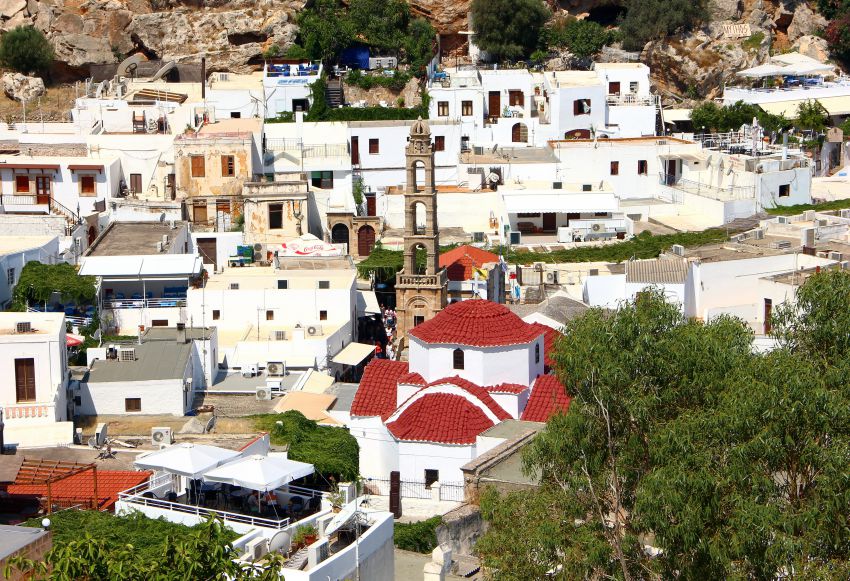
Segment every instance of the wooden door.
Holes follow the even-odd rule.
[[[543,213],[542,217],[543,219],[543,232],[556,232],[556,213]]]
[[[620,95],[621,89],[621,87],[620,82],[609,82],[609,87],[608,91],[609,95]]]
[[[206,204],[201,205],[193,205],[193,221],[196,223],[206,223],[208,219],[207,214],[207,208]]]
[[[205,264],[213,264],[214,268],[217,268],[217,238],[197,238],[198,251]]]
[[[359,256],[364,257],[369,256],[375,244],[375,230],[370,226],[366,225],[361,227],[358,231],[358,252]]]
[[[500,101],[501,95],[500,91],[490,91],[488,95],[488,116],[492,118],[493,117],[499,117],[501,114],[501,106]]]
[[[376,197],[374,192],[370,193],[365,194],[367,209],[367,216],[376,216]]]
[[[352,136],[351,141],[351,161],[352,165],[360,165],[359,144],[359,140],[358,136]]]
[[[33,402],[36,401],[34,369],[34,359],[29,358],[15,360],[16,399],[17,403]]]
[[[168,193],[169,192],[171,201],[176,199],[176,187],[175,174],[170,172],[167,176],[167,180],[166,185]]]
[[[48,176],[36,176],[35,182],[36,184],[36,204],[43,205],[50,204],[51,194],[51,178]]]
[[[671,185],[675,183],[677,172],[677,163],[675,159],[669,159],[667,162],[667,184]]]

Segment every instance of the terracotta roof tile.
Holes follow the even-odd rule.
[[[408,363],[384,359],[373,359],[366,366],[352,404],[350,412],[352,416],[381,416],[383,420],[387,418],[396,410],[397,386],[402,376],[408,375]]]
[[[463,281],[474,279],[473,267],[479,268],[486,263],[498,262],[499,258],[498,255],[492,253],[470,245],[463,245],[440,255],[439,262],[439,268],[447,268],[447,275],[449,280],[454,281]]]
[[[537,378],[533,387],[530,398],[522,415],[521,420],[528,421],[545,422],[555,413],[561,411],[567,411],[571,400],[565,389],[555,375],[547,374]]]
[[[493,426],[494,422],[476,405],[463,396],[443,393],[431,393],[423,396],[414,402],[394,421],[386,426],[398,440],[431,442],[453,444],[474,444],[477,435]]]
[[[511,419],[511,417],[492,397],[489,393],[487,388],[484,388],[458,376],[454,376],[437,380],[428,384],[428,387],[447,384],[456,386],[465,390],[478,399],[489,408],[491,412],[501,420]]]
[[[118,493],[143,483],[147,481],[153,473],[149,471],[125,471],[97,470],[97,498],[99,510],[107,510],[113,507],[118,498]],[[94,497],[94,479],[92,470],[86,470],[51,482],[51,496],[55,501],[85,502],[91,502]],[[12,495],[47,497],[47,483],[37,484],[12,484],[7,487],[7,492]]]
[[[431,319],[422,323],[409,331],[410,335],[426,343],[439,344],[456,344],[481,347],[528,344],[541,335],[542,331],[525,322],[503,305],[481,299],[472,299],[451,304]]]
[[[528,386],[517,384],[507,383],[503,383],[498,385],[492,386],[486,386],[485,388],[488,392],[493,393],[501,393],[518,394],[524,391],[529,389]]]
[[[415,372],[413,373],[407,373],[403,375],[398,378],[398,384],[402,384],[418,386],[425,386],[427,382],[424,379],[420,374]]]

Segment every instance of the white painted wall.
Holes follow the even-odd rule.
[[[243,244],[244,240],[243,232],[192,232],[191,236],[193,248],[198,249],[197,239],[206,239],[212,238],[216,239],[216,260],[219,267],[226,266],[229,257],[237,255],[237,246]],[[213,272],[212,264],[205,263],[204,268],[209,272]]]
[[[439,482],[463,483],[463,475],[460,468],[465,464],[477,456],[475,445],[455,445],[402,441],[398,443],[399,449],[398,455],[400,476],[402,480],[424,481],[426,469],[438,470]]]
[[[151,381],[95,382],[80,382],[81,403],[77,408],[77,413],[84,415],[101,415],[105,414],[126,415],[142,415],[167,414],[182,416],[189,409],[185,404],[183,387],[184,378]],[[131,413],[125,412],[125,398],[141,398],[141,411]],[[191,375],[191,368],[187,363],[186,378]],[[111,364],[120,365],[120,362]]]
[[[501,347],[473,347],[457,345],[439,345],[427,344],[414,337],[410,337],[409,359],[411,373],[419,373],[428,383],[447,377],[458,376],[481,386],[509,383],[531,386],[538,375],[544,373],[543,334],[530,344]],[[464,350],[464,370],[453,369],[453,351],[458,348]],[[539,345],[540,353],[539,363],[534,361],[535,345]]]
[[[365,478],[388,479],[390,472],[399,470],[399,444],[389,432],[380,417],[352,417],[349,426],[349,431],[357,440],[359,447],[359,465],[360,475]]]

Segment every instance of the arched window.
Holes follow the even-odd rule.
[[[540,344],[538,343],[536,344],[535,345],[535,363],[539,365],[540,359]]]
[[[464,352],[460,349],[455,349],[453,352],[453,369],[460,370],[464,370]]]
[[[528,143],[528,130],[527,126],[523,123],[517,123],[512,126],[512,142],[517,143]]]

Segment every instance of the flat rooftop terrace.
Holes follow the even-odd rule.
[[[477,154],[473,151],[469,151],[461,153],[460,158],[461,163],[473,164],[494,163],[504,163],[506,160],[513,164],[556,163],[559,161],[550,147],[511,147],[507,148],[503,147],[491,148],[484,148],[483,152]]]
[[[154,222],[112,222],[100,235],[86,252],[84,256],[123,256],[158,255],[169,252],[175,237],[186,224],[185,222],[175,222],[174,228],[167,222]],[[163,235],[169,235],[168,242],[165,246],[163,252],[157,252],[157,243],[163,241]]]

